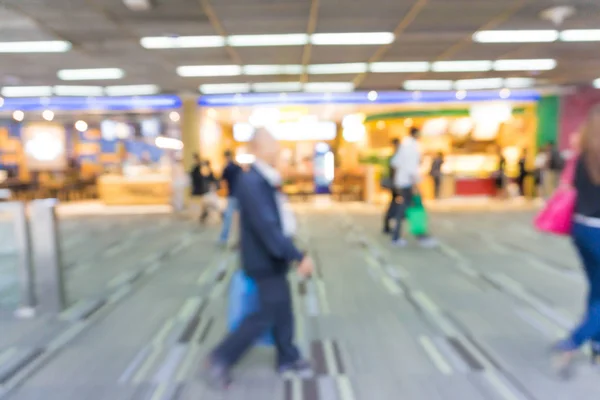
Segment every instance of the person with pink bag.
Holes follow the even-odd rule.
[[[574,195],[573,200],[572,224],[569,229],[574,244],[578,251],[584,268],[585,276],[589,286],[588,300],[584,317],[579,326],[573,331],[569,337],[556,344],[553,349],[556,355],[555,366],[559,375],[564,378],[568,378],[572,375],[576,353],[584,344],[591,342],[592,346],[593,362],[597,362],[600,356],[600,106],[596,106],[591,112],[581,138],[581,154],[574,159],[571,172],[565,171],[565,178],[572,182],[572,188],[560,188],[557,192],[571,190]],[[570,180],[569,174],[573,174]]]

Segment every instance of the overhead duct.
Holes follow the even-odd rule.
[[[140,11],[149,11],[153,6],[153,1],[151,0],[123,0],[124,5],[131,10],[139,12]]]

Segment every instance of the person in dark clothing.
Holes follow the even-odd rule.
[[[216,187],[216,179],[208,161],[201,161],[199,155],[195,153],[194,158],[194,166],[190,173],[192,188],[192,201],[196,209],[196,218],[202,223],[204,224],[209,216],[211,209],[215,209],[215,205],[211,203],[209,196]]]
[[[432,163],[430,172],[430,176],[432,177],[434,184],[434,190],[435,198],[438,199],[440,198],[441,187],[442,173],[442,169],[444,162],[444,156],[442,152],[438,152]]]
[[[527,167],[527,151],[528,150],[524,149],[518,162],[519,170],[517,182],[519,189],[519,196],[525,196],[525,186],[526,180],[529,174]]]
[[[258,309],[252,314],[247,316],[236,330],[232,332],[211,351],[206,363],[205,376],[210,386],[217,389],[226,389],[231,382],[230,370],[262,334],[269,330],[273,333],[277,353],[277,369],[280,374],[293,373],[305,376],[313,373],[310,364],[302,359],[293,339],[294,331],[294,320],[291,291],[287,278],[287,274],[292,263],[298,263],[298,272],[303,279],[311,275],[314,267],[311,259],[296,248],[292,239],[295,228],[295,221],[280,190],[282,179],[275,166],[277,162],[279,151],[278,143],[269,132],[262,128],[255,132],[251,145],[257,160],[248,171],[240,175],[236,183],[236,193],[240,210],[241,245],[240,249],[241,265],[246,275],[255,282],[258,292]]]
[[[391,193],[390,203],[384,216],[384,225],[383,230],[384,234],[391,234],[390,221],[394,218],[396,209],[397,203],[398,194],[394,187],[394,180],[395,170],[391,162],[394,157],[398,151],[400,144],[400,140],[396,138],[392,140],[393,152],[392,156],[388,159],[388,181],[390,185],[389,189]]]
[[[585,315],[579,326],[571,333],[570,337],[558,343],[554,349],[558,355],[557,365],[560,376],[564,378],[569,378],[573,371],[573,364],[577,350],[590,341],[592,346],[593,361],[597,362],[600,355],[600,106],[596,106],[592,111],[588,119],[581,143],[581,154],[577,162],[575,172],[574,185],[577,195],[572,233],[573,242],[580,256],[589,288]]]
[[[502,152],[502,148],[498,148],[498,165],[496,170],[494,173],[495,184],[498,197],[504,197],[506,193],[505,189],[506,173],[506,160]]]
[[[236,183],[238,178],[242,172],[242,168],[234,161],[232,152],[230,151],[225,152],[225,156],[227,163],[223,171],[221,178],[223,180],[227,183],[227,188],[228,192],[227,197],[227,207],[223,216],[223,226],[219,241],[221,245],[225,245],[229,239],[229,235],[234,214],[237,212],[238,208],[237,200],[235,196]]]

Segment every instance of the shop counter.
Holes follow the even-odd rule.
[[[98,178],[98,194],[101,201],[107,205],[168,205],[171,201],[171,181],[170,176],[161,174],[150,174],[130,177],[119,175],[104,175]]]
[[[495,181],[495,179],[491,177],[476,177],[456,176],[455,181],[455,196],[495,196],[497,191]]]

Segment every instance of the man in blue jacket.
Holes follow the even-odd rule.
[[[258,289],[259,305],[258,311],[246,317],[237,330],[228,335],[208,356],[206,376],[210,386],[221,389],[225,388],[231,383],[230,369],[256,341],[265,331],[272,330],[277,350],[277,370],[282,374],[290,372],[305,375],[312,373],[310,364],[302,359],[298,349],[293,343],[294,321],[291,292],[287,277],[290,265],[297,262],[298,273],[303,277],[310,277],[314,268],[312,260],[296,248],[292,239],[295,228],[295,221],[280,191],[282,180],[276,168],[279,157],[279,144],[266,129],[258,129],[251,143],[256,160],[249,171],[240,175],[236,183],[236,194],[240,211],[240,242],[241,264],[246,274],[255,281]]]

